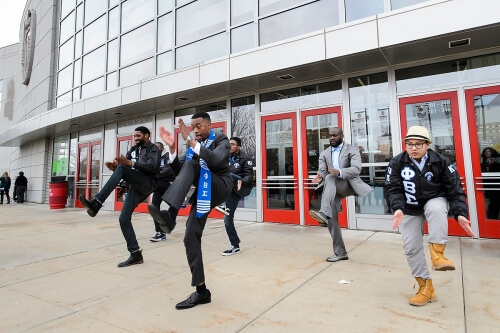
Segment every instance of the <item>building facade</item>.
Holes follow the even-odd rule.
[[[175,131],[178,118],[189,119],[197,110],[210,112],[214,129],[243,138],[243,149],[255,158],[255,186],[252,194],[241,201],[236,218],[243,220],[316,225],[307,212],[319,206],[319,200],[310,181],[317,171],[319,154],[328,144],[328,129],[333,126],[343,127],[346,141],[360,148],[363,162],[362,179],[375,189],[367,198],[350,197],[343,201],[340,225],[353,229],[392,230],[392,212],[384,198],[384,173],[389,160],[404,149],[401,140],[409,126],[420,125],[429,128],[433,141],[432,148],[450,158],[462,177],[467,195],[473,229],[481,237],[500,238],[499,216],[500,172],[493,157],[488,168],[482,155],[486,147],[500,150],[500,2],[493,0],[369,0],[84,0],[28,0],[19,30],[20,44],[2,49],[1,54],[16,54],[0,60],[10,63],[0,76],[2,90],[13,88],[8,101],[2,96],[2,113],[9,123],[0,129],[0,145],[8,151],[11,174],[23,170],[29,179],[28,201],[47,203],[49,182],[61,177],[68,181],[68,206],[82,207],[77,199],[79,192],[91,198],[111,175],[103,164],[131,147],[133,128],[143,125],[151,129],[155,140],[159,140],[157,128],[162,125]],[[120,210],[125,189],[117,189],[115,196],[106,202],[103,209]],[[465,235],[457,223],[450,218],[450,235]],[[179,155],[185,154],[185,145],[177,134]],[[137,209],[145,211],[146,202]]]

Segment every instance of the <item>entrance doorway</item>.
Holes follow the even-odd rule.
[[[472,163],[474,182],[473,180],[476,201],[479,232],[479,237],[496,238],[500,238],[500,86],[465,90],[466,100]]]
[[[83,194],[85,198],[90,200],[92,198],[98,193],[99,187],[99,175],[101,152],[101,141],[95,141],[93,142],[78,144],[77,172],[76,187],[76,198],[75,207],[84,208],[78,198],[79,194]]]
[[[466,193],[466,188],[463,151],[462,144],[461,129],[459,119],[457,92],[447,92],[443,93],[431,94],[399,99],[399,106],[401,121],[401,129],[402,139],[406,136],[407,129],[412,126],[422,126],[427,128],[431,135],[433,142],[430,146],[433,150],[449,158],[451,162],[455,165],[460,176],[462,187]],[[459,236],[468,236],[465,232],[454,219],[453,217],[449,215],[448,222],[450,235]]]

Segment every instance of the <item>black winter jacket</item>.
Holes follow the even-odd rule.
[[[148,176],[152,184],[156,184],[157,179],[156,175],[160,170],[160,152],[157,146],[150,141],[149,141],[143,146],[134,145],[126,154],[126,158],[134,162],[133,167],[137,170]]]
[[[451,213],[457,220],[459,215],[468,218],[468,208],[465,195],[460,182],[460,178],[455,166],[450,161],[447,157],[428,148],[428,157],[422,172],[411,160],[407,152],[403,152],[392,159],[386,171],[385,185],[387,198],[393,211],[400,209],[405,214],[415,216],[424,214],[424,206],[428,200],[438,197],[445,197],[449,202]]]
[[[243,181],[242,187],[252,189],[253,185],[253,162],[252,158],[245,153],[241,151],[239,153],[234,155],[230,155],[229,162],[229,166],[230,172],[239,176],[242,177],[242,183]]]

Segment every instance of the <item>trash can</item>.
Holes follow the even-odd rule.
[[[65,176],[63,182],[59,179],[54,179],[60,177],[52,177],[52,181],[49,184],[49,209],[60,209],[65,208],[67,200],[67,187],[68,183]]]

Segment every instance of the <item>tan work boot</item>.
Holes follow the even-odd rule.
[[[432,279],[425,280],[419,277],[415,278],[419,286],[419,290],[415,295],[410,298],[409,303],[410,305],[419,306],[423,306],[430,302],[434,302],[437,300],[435,292],[432,283]]]
[[[445,244],[437,244],[429,243],[430,254],[432,262],[432,267],[433,269],[438,271],[455,270],[455,267],[453,262],[447,259],[444,255]]]

